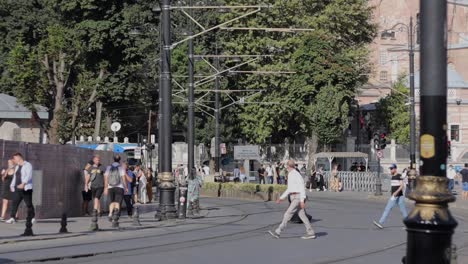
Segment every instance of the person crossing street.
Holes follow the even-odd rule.
[[[279,238],[283,230],[286,228],[287,224],[299,209],[298,215],[304,224],[306,228],[306,234],[300,238],[305,239],[315,239],[316,237],[315,233],[305,212],[305,201],[306,197],[305,186],[303,178],[299,172],[295,168],[295,163],[292,159],[287,162],[288,178],[287,189],[280,197],[276,202],[279,203],[284,200],[289,196],[291,200],[290,206],[285,213],[282,222],[276,230],[268,232],[275,238]]]

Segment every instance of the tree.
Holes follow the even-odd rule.
[[[409,144],[410,140],[410,122],[409,107],[407,104],[409,96],[409,90],[405,84],[405,78],[400,78],[393,86],[392,92],[384,98],[380,99],[377,106],[376,115],[374,119],[374,123],[383,130],[387,132],[388,136],[396,140],[397,143],[402,144]]]

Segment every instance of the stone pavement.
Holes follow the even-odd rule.
[[[288,203],[277,205],[271,202],[252,201],[214,198],[203,198],[202,203],[204,218],[179,221],[154,222],[152,213],[142,214],[143,229],[131,229],[131,221],[124,219],[121,225],[123,229],[118,231],[112,230],[108,221],[102,218],[99,226],[107,231],[92,233],[88,232],[89,218],[72,219],[69,225],[70,237],[55,238],[45,241],[16,241],[0,244],[0,263],[20,263],[37,261],[55,263],[143,263],[150,262],[179,263],[188,262],[205,264],[223,262],[223,264],[234,263],[314,263],[318,264],[333,263],[375,263],[384,264],[399,263],[405,254],[406,242],[406,234],[399,210],[393,210],[383,230],[376,229],[371,222],[380,216],[388,196],[373,198],[364,193],[308,192],[310,199],[307,203],[307,212],[313,216],[313,226],[318,236],[316,240],[304,241],[298,238],[304,233],[304,225],[290,224],[280,239],[273,239],[266,232],[278,224]],[[459,222],[453,242],[459,246],[459,263],[468,263],[466,210],[457,208],[452,211]],[[41,237],[58,232],[60,226],[57,219],[52,223],[39,221],[34,230]],[[14,239],[4,237],[4,232],[12,226],[0,223],[0,237],[6,241]],[[18,231],[23,231],[24,225]]]

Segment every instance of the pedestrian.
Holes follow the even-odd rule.
[[[125,191],[128,188],[126,180],[126,173],[124,169],[120,164],[121,158],[119,155],[114,156],[114,161],[111,165],[107,167],[105,174],[105,185],[104,194],[108,196],[110,202],[109,209],[109,221],[113,221],[111,220],[114,214],[117,221],[120,214],[120,206],[122,202]]]
[[[146,177],[147,181],[146,190],[147,188],[148,203],[151,203],[153,199],[153,178],[154,180],[153,172],[152,168],[148,168],[147,170]]]
[[[203,171],[205,176],[209,176],[210,174],[210,169],[208,165],[207,167],[206,163],[203,167]]]
[[[139,178],[139,190],[140,198],[139,196],[140,203],[145,204],[148,202],[147,189],[147,180],[145,175],[144,175]]]
[[[342,190],[342,184],[341,179],[338,174],[339,170],[338,169],[338,165],[335,164],[331,173],[330,186],[330,190],[336,192],[341,192]]]
[[[242,165],[240,168],[240,177],[243,183],[248,183],[248,178],[246,174],[245,169]]]
[[[13,160],[9,158],[8,163],[8,167],[2,171],[1,175],[2,179],[2,188],[1,192],[2,202],[2,210],[0,218],[0,221],[4,221],[6,217],[6,213],[8,208],[9,202],[13,200],[13,192],[11,192],[10,187],[11,184],[15,173],[15,165]]]
[[[383,229],[383,226],[390,212],[394,206],[398,205],[403,216],[405,219],[408,215],[405,203],[405,198],[403,195],[404,183],[401,175],[397,171],[397,164],[393,164],[389,167],[391,176],[391,196],[387,203],[383,213],[379,221],[377,222],[375,221],[373,222],[378,228]]]
[[[281,163],[280,166],[279,179],[280,177],[280,184],[286,184],[286,179],[287,171],[283,163]]]
[[[139,190],[140,192],[139,184],[139,180],[142,176],[143,175],[143,171],[141,170],[141,166],[140,164],[136,164],[134,169],[133,171],[135,178],[135,184],[133,185],[134,191],[133,190],[134,199],[134,203],[138,203],[139,201]]]
[[[306,234],[300,238],[305,239],[315,239],[316,237],[315,233],[305,212],[305,203],[306,195],[304,182],[303,178],[300,173],[295,170],[295,163],[292,159],[287,162],[288,178],[288,184],[287,189],[280,197],[277,201],[278,204],[289,196],[291,200],[289,207],[285,213],[282,222],[275,231],[268,231],[273,237],[278,238],[280,237],[282,231],[286,228],[287,224],[291,219],[297,211],[300,218],[304,224],[306,228]]]
[[[464,167],[460,172],[460,174],[462,178],[462,198],[464,200],[468,200],[468,163],[466,163],[465,162]]]
[[[91,192],[90,194],[92,198],[93,202],[93,209],[97,211],[99,216],[101,213],[101,205],[100,200],[104,191],[104,169],[100,162],[100,155],[95,155],[90,163],[87,164],[84,171],[85,175],[85,181],[84,192],[87,193]],[[84,210],[86,207],[86,216],[88,207],[87,203],[84,203],[83,208]],[[85,195],[82,196],[85,198]]]
[[[274,178],[274,174],[273,169],[271,165],[272,164],[269,164],[266,169],[267,180],[268,184],[273,184]]]
[[[449,168],[447,172],[447,177],[449,181],[448,186],[449,191],[452,193],[455,185],[455,178],[457,173],[456,172],[455,167],[454,169],[453,165],[449,165]]]
[[[134,202],[132,198],[134,189],[133,187],[134,183],[135,175],[131,169],[130,167],[129,169],[128,163],[125,164],[126,172],[127,184],[127,188],[124,193],[123,199],[125,203],[128,216],[131,217],[133,213],[133,208]]]
[[[259,184],[262,184],[262,181],[264,185],[265,183],[265,170],[264,165],[261,165],[259,169],[258,170],[259,180]]]
[[[323,166],[319,166],[319,168],[316,174],[315,181],[316,179],[317,185],[317,190],[320,191],[327,191],[327,187],[324,179],[324,175]]]
[[[240,170],[238,166],[239,165],[236,165],[233,171],[234,182],[238,182],[241,181],[240,176]]]
[[[25,161],[21,153],[15,153],[12,158],[15,165],[15,170],[13,178],[10,185],[10,191],[14,193],[13,198],[12,208],[10,216],[10,219],[5,222],[11,224],[16,223],[17,219],[16,218],[18,209],[20,204],[23,200],[27,207],[28,212],[28,216],[32,217],[32,223],[36,222],[35,221],[35,212],[32,200],[33,190],[33,183],[32,174],[33,168],[31,164],[27,161]]]

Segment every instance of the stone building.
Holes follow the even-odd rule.
[[[360,106],[368,106],[374,103],[391,92],[393,83],[400,77],[409,75],[409,36],[408,31],[411,17],[414,20],[413,37],[416,51],[415,55],[416,105],[416,115],[419,116],[419,60],[418,29],[417,25],[419,13],[419,0],[369,0],[369,5],[374,7],[373,21],[378,24],[378,34],[371,46],[370,64],[372,69],[370,73],[368,83],[359,90],[357,99]],[[457,0],[457,5],[449,4],[448,11],[448,66],[448,131],[451,144],[451,158],[452,163],[468,162],[468,81],[468,34],[468,0]]]

